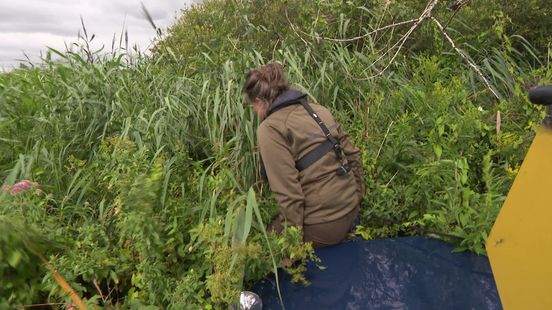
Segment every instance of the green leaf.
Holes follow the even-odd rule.
[[[11,267],[16,268],[20,262],[22,257],[22,253],[20,251],[16,250],[12,252],[11,252],[10,256],[8,259],[8,263]]]
[[[258,207],[256,202],[255,193],[250,189],[247,196],[247,203],[244,211],[243,207],[238,208],[237,214],[233,229],[233,242],[241,244],[245,244],[250,232],[252,224],[252,219],[253,209]]]
[[[251,187],[248,192],[246,209],[245,214],[245,218],[243,234],[242,238],[244,243],[249,234],[251,228],[252,222],[252,217],[253,209],[258,207],[254,190]]]
[[[442,154],[442,149],[441,145],[435,144],[433,146],[434,152],[438,159],[440,159]]]
[[[371,65],[372,63],[366,56],[361,53],[360,53],[356,51],[354,51],[355,56],[364,63],[367,64]]]

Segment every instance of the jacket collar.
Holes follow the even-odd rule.
[[[290,105],[298,103],[301,100],[306,99],[306,94],[296,90],[290,89],[285,91],[284,91],[274,99],[267,113],[267,118],[271,114],[280,109]]]

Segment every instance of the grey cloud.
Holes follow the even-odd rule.
[[[43,32],[62,35],[76,35],[78,30],[73,29],[73,27],[68,27],[67,23],[52,22],[48,22],[40,20],[28,22],[21,24],[10,22],[0,22],[0,37],[4,33],[9,32],[30,33]]]
[[[192,0],[54,0],[14,0],[8,1],[0,0],[0,67],[15,65],[14,59],[23,58],[23,51],[36,58],[40,52],[45,50],[47,46],[63,50],[65,43],[69,44],[77,40],[77,33],[82,30],[80,19],[81,15],[89,35],[96,34],[93,44],[96,48],[103,45],[110,49],[113,35],[117,33],[117,39],[123,28],[123,23],[129,34],[130,45],[138,44],[142,50],[146,49],[156,34],[142,12],[141,1],[145,5],[158,27],[164,28],[169,26],[178,12],[193,3],[201,2]]]

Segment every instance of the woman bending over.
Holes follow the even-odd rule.
[[[252,105],[261,122],[257,132],[257,136],[261,159],[261,171],[266,175],[271,189],[275,194],[280,210],[280,214],[271,225],[271,229],[279,232],[287,225],[293,225],[303,230],[303,241],[312,243],[315,248],[336,244],[345,241],[358,215],[360,203],[364,194],[364,182],[360,162],[361,152],[350,141],[332,115],[325,107],[307,102],[307,95],[299,91],[290,88],[281,65],[272,63],[250,71],[247,75],[243,89],[246,100]]]

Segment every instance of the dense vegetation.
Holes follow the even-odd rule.
[[[83,43],[74,52],[49,51],[59,58],[47,57],[41,66],[0,74],[0,176],[3,186],[0,198],[0,308],[46,303],[59,308],[70,308],[81,299],[90,306],[133,308],[219,308],[235,300],[238,290],[247,288],[276,267],[284,267],[300,281],[303,264],[289,264],[290,260],[315,259],[311,246],[301,244],[300,232],[292,228],[280,237],[265,232],[264,227],[278,211],[266,185],[257,180],[256,119],[241,97],[241,84],[246,70],[270,61],[283,62],[291,82],[334,112],[357,146],[361,147],[367,188],[358,235],[367,238],[428,234],[456,243],[459,250],[470,250],[483,254],[485,240],[543,114],[525,100],[528,86],[551,83],[550,46],[552,9],[544,1],[467,1],[437,2],[431,14],[441,23],[469,62],[479,67],[490,88],[450,43],[433,20],[426,17],[407,39],[403,37],[415,22],[373,31],[391,24],[419,17],[427,4],[419,1],[304,0],[290,1],[244,1],[207,1],[186,11],[155,46],[152,57],[120,51],[109,55],[93,52]]]

